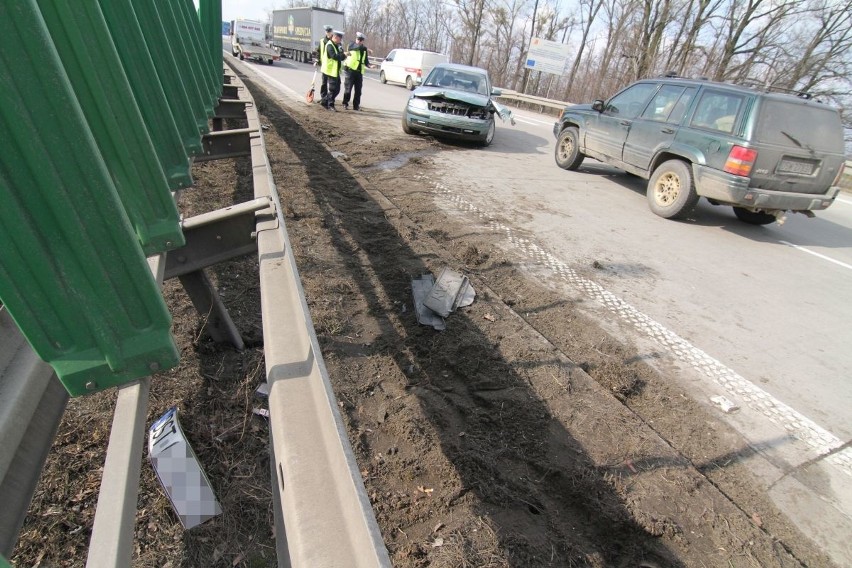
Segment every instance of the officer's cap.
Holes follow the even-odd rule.
[[[335,30],[333,31],[333,35],[337,36],[342,38],[344,35],[343,31]]]
[[[326,25],[325,24],[324,29],[327,32],[331,32],[333,31],[333,27],[330,25]]]
[[[365,39],[365,35],[361,32],[357,32],[355,37],[357,38],[355,39],[361,39],[361,40]]]

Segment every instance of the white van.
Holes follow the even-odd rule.
[[[448,56],[443,54],[429,51],[409,49],[393,49],[380,65],[380,81],[384,83],[388,82],[403,83],[411,91],[421,83],[435,65],[448,62]]]

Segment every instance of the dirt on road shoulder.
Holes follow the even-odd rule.
[[[470,148],[402,134],[397,116],[370,110],[337,113],[269,93],[249,75],[246,80],[262,117],[267,150],[311,314],[361,473],[395,567],[554,567],[831,566],[830,562],[770,504],[743,463],[751,454],[743,440],[648,365],[634,347],[614,340],[570,301],[518,263],[497,240],[474,221],[444,211],[427,181],[438,175],[428,157],[435,152],[466,151]],[[189,532],[182,530],[148,467],[144,467],[133,564],[140,566],[275,566],[266,423],[251,410],[259,404],[252,392],[264,375],[256,260],[250,258],[217,267],[211,274],[249,347],[243,354],[204,339],[203,323],[176,282],[166,292],[182,352],[182,366],[154,380],[149,423],[174,403],[180,407],[182,422],[223,503],[225,515]],[[20,565],[82,566],[109,422],[109,394],[72,401],[40,485],[14,560]],[[410,280],[446,267],[466,273],[477,293],[475,303],[450,315],[442,332],[416,323]],[[200,212],[249,198],[250,169],[244,160],[196,165],[197,191],[186,193],[181,207]]]
[[[583,566],[775,566],[828,565],[828,561],[770,505],[742,462],[752,454],[741,439],[644,363],[641,353],[612,339],[570,303],[515,264],[493,234],[442,210],[428,180],[442,175],[431,167],[430,152],[471,149],[403,134],[396,118],[383,113],[335,113],[272,95],[250,82],[261,112],[269,123],[268,148],[315,324],[370,496],[395,564],[402,566]],[[442,333],[416,323],[412,308],[410,280],[425,273],[437,274],[446,266],[467,273],[478,293],[475,304],[449,317]]]

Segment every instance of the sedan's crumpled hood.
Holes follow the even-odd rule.
[[[413,93],[414,96],[421,98],[441,98],[458,101],[477,106],[484,107],[488,106],[489,97],[485,95],[437,87],[417,87]]]
[[[488,107],[489,102],[494,109],[496,114],[500,116],[503,121],[510,120],[513,126],[515,123],[511,110],[495,101],[486,95],[438,87],[428,87],[422,86],[415,89],[412,94],[414,97],[430,99],[442,98],[448,100],[457,101],[481,107]]]

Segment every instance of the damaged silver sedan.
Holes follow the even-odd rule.
[[[421,86],[413,90],[402,116],[402,130],[408,134],[421,132],[437,136],[477,142],[484,146],[491,145],[495,134],[495,114],[515,124],[510,110],[492,99],[501,95],[501,90],[492,87],[487,71],[480,68],[455,64],[439,64],[434,67]]]

